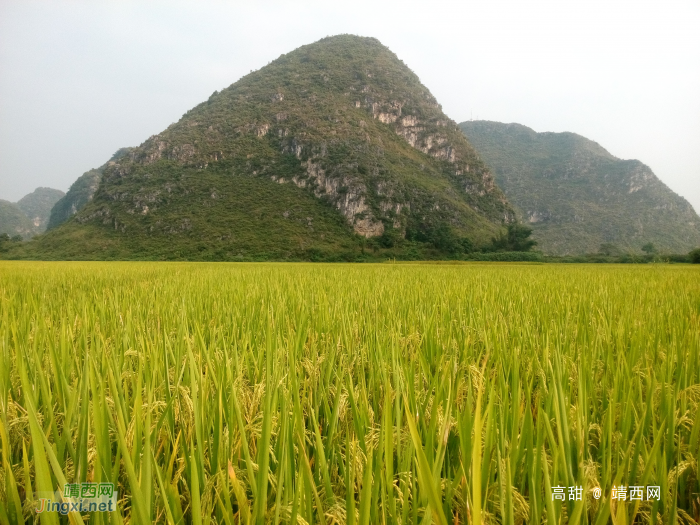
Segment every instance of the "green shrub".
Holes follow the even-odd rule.
[[[514,252],[526,252],[531,250],[537,243],[529,238],[532,233],[532,228],[526,226],[518,223],[508,224],[506,232],[501,232],[500,237],[492,238],[492,247],[493,251]]]
[[[652,255],[650,254],[656,253],[657,249],[653,243],[649,242],[642,246],[642,251],[646,253]]]
[[[696,264],[700,264],[700,248],[697,248],[689,252],[688,256],[691,263]]]

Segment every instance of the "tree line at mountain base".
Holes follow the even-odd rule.
[[[640,264],[653,263],[691,263],[700,264],[700,247],[687,254],[674,254],[658,253],[650,243],[642,247],[643,254],[623,252],[613,245],[601,245],[598,253],[563,256],[551,256],[533,250],[537,242],[529,238],[532,232],[531,228],[515,223],[506,226],[498,236],[493,238],[490,244],[476,248],[468,238],[460,237],[444,224],[407,231],[405,239],[398,230],[387,228],[382,236],[368,239],[360,238],[358,249],[326,250],[313,247],[285,253],[252,252],[202,251],[176,253],[167,257],[154,253],[145,253],[127,256],[118,252],[103,255],[102,260],[154,260],[255,262],[272,261],[305,262],[336,262],[441,261],[547,262],[556,263],[606,263]],[[26,249],[28,244],[18,236],[12,237],[4,233],[0,238],[0,259],[19,259],[53,260],[70,259],[54,253],[33,252]]]

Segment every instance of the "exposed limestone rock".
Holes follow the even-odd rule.
[[[344,178],[340,179],[327,177],[325,171],[317,164],[309,160],[306,164],[306,169],[310,180],[314,182],[316,186],[314,193],[319,197],[325,195],[334,203],[336,207],[353,227],[356,232],[366,237],[370,237],[382,234],[384,229],[383,224],[373,219],[371,212],[365,202],[366,186]],[[343,193],[339,192],[341,187],[348,189]]]
[[[355,232],[366,237],[380,236],[384,231],[384,226],[382,222],[374,218],[370,209],[366,203],[365,197],[367,189],[364,185],[345,177],[341,178],[332,178],[327,176],[325,171],[316,163],[308,159],[305,163],[307,178],[294,177],[290,180],[296,185],[302,188],[309,186],[313,187],[314,193],[317,197],[325,197],[329,199],[352,226]],[[284,177],[272,176],[272,179],[281,184],[288,182]]]
[[[398,117],[399,116],[394,114],[388,113],[379,113],[377,116],[378,120],[383,123],[388,124],[392,123],[396,121]]]
[[[170,151],[172,151],[168,158],[172,160],[185,161],[195,156],[196,150],[193,144],[183,144],[182,145],[176,146]]]
[[[548,211],[527,211],[528,221],[530,223],[536,223],[545,221],[549,219],[551,215]]]
[[[355,232],[367,238],[379,236],[384,233],[384,226],[382,222],[375,222],[370,219],[362,219],[355,221],[353,227]]]
[[[418,118],[412,115],[407,115],[402,118],[401,123],[403,126],[410,127],[414,127],[418,125]]]
[[[654,181],[656,177],[651,171],[642,166],[638,166],[631,174],[629,180],[629,188],[628,193],[634,193],[646,187],[649,183]]]

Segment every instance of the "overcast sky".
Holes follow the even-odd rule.
[[[407,2],[357,1],[294,2],[56,1],[0,0],[0,198],[15,201],[40,185],[66,190],[81,173],[101,165],[121,146],[135,146],[179,119],[186,111],[249,72],[298,47],[332,34],[349,33],[375,37],[397,54],[435,95],[447,115],[459,123],[470,118],[522,123],[538,131],[573,131],[596,141],[618,158],[636,158],[649,165],[670,188],[688,199],[700,212],[700,1],[555,1]]]

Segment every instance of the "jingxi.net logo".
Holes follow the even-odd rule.
[[[74,483],[64,485],[63,495],[59,492],[44,494],[37,494],[38,504],[35,510],[39,514],[47,512],[57,512],[64,515],[74,512],[80,513],[89,512],[112,512],[116,510],[117,494],[112,483]]]

